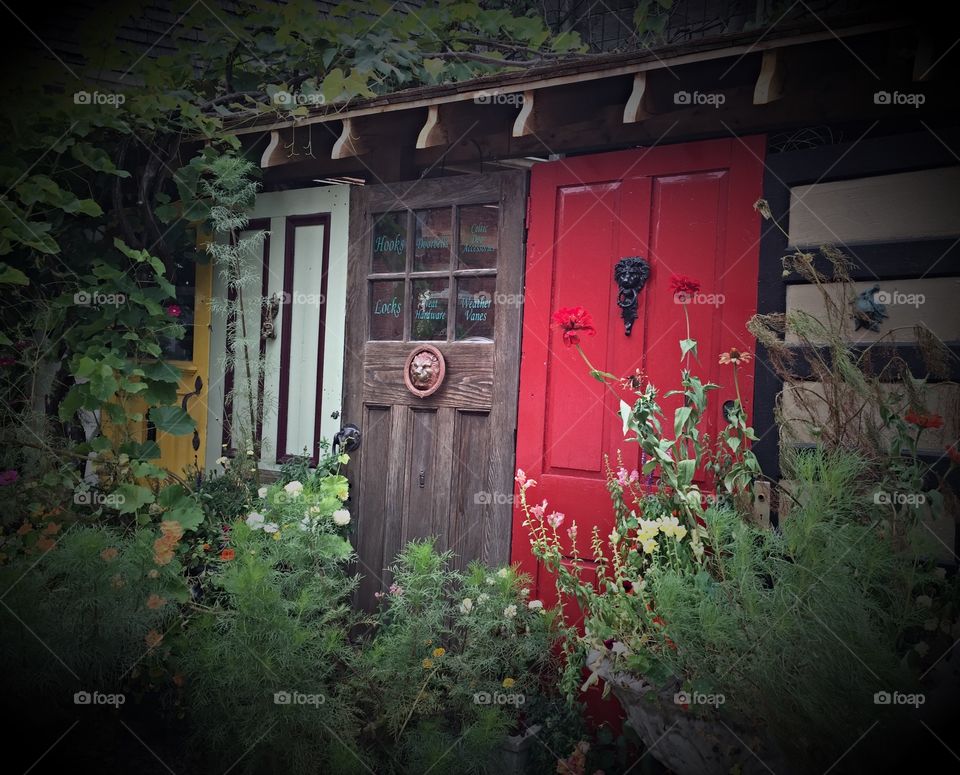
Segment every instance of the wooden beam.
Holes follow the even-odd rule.
[[[368,150],[358,132],[354,119],[348,117],[343,119],[343,124],[341,133],[333,146],[330,158],[334,160],[343,159],[361,155]]]
[[[753,104],[758,105],[767,104],[776,100],[783,96],[783,63],[779,50],[773,49],[764,52],[759,76],[754,89]]]
[[[533,134],[535,127],[535,92],[532,90],[523,91],[523,101],[521,109],[513,125],[512,132],[512,137],[521,137]]]
[[[649,117],[651,113],[648,109],[646,102],[647,94],[647,71],[642,71],[634,74],[632,90],[624,109],[623,116],[623,123],[635,123]]]
[[[418,150],[439,145],[446,145],[449,141],[445,125],[441,121],[439,104],[429,105],[427,118],[417,138],[416,147]]]

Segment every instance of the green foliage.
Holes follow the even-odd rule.
[[[76,691],[136,694],[147,689],[142,678],[142,667],[153,662],[157,652],[148,645],[151,634],[162,636],[172,625],[178,614],[177,601],[186,601],[187,591],[177,562],[160,567],[153,563],[150,531],[141,531],[125,534],[110,528],[73,526],[37,557],[25,556],[0,567],[0,583],[6,592],[0,615],[4,636],[0,643],[0,654],[6,667],[5,690],[30,702],[24,712],[50,713],[67,712]]]
[[[393,580],[373,630],[355,665],[354,684],[363,717],[367,720],[360,737],[376,763],[376,772],[437,771],[447,773],[484,772],[495,768],[505,733],[522,734],[532,722],[560,719],[564,711],[553,689],[560,669],[552,650],[564,631],[558,627],[557,613],[528,598],[527,578],[508,567],[495,572],[474,563],[464,575],[451,569],[451,553],[438,553],[430,540],[409,544],[392,568]],[[559,739],[572,746],[577,728],[560,733]]]
[[[233,559],[211,559],[214,566],[204,575],[199,592],[200,609],[174,649],[173,662],[184,677],[184,704],[196,741],[197,758],[206,767],[254,746],[237,766],[239,771],[255,773],[298,772],[330,766],[341,745],[350,743],[356,724],[352,698],[342,684],[352,655],[347,633],[354,618],[348,604],[356,582],[345,573],[345,561],[352,555],[330,550],[324,536],[292,530],[271,535],[237,521],[230,530],[229,545]]]

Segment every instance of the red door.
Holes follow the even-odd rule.
[[[546,498],[551,508],[567,515],[563,530],[576,519],[579,555],[591,557],[590,536],[595,524],[605,538],[612,528],[613,514],[605,484],[604,454],[615,467],[619,450],[628,469],[640,468],[639,446],[624,441],[616,397],[591,377],[576,350],[564,347],[561,334],[550,326],[551,314],[560,307],[583,306],[593,315],[597,336],[581,338],[584,350],[596,368],[623,377],[640,368],[661,393],[680,386],[680,340],[687,336],[684,315],[669,289],[672,274],[686,274],[701,281],[702,296],[688,306],[692,337],[698,340],[699,358],[693,372],[724,387],[711,394],[711,409],[701,429],[715,436],[724,402],[734,397],[730,368],[718,365],[718,355],[731,347],[754,349],[744,324],[756,310],[759,219],[752,206],[761,195],[764,142],[763,137],[734,138],[581,157],[537,165],[532,170],[518,420],[517,465],[539,484],[527,494],[535,503]],[[614,265],[627,256],[641,256],[650,263],[650,276],[639,295],[638,319],[627,337],[617,301]],[[538,595],[551,602],[555,596],[552,579],[540,577],[529,551],[529,537],[518,505],[514,514],[513,559],[535,578]],[[739,371],[740,387],[749,417],[753,382],[752,365]],[[660,401],[670,418],[680,399]]]

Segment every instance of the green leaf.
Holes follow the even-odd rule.
[[[122,514],[127,514],[136,512],[145,505],[152,503],[154,499],[153,493],[147,488],[136,484],[125,483],[118,486],[115,491],[116,496],[121,496],[117,507],[117,511]]]
[[[696,462],[693,458],[677,461],[678,481],[679,486],[687,486],[692,482],[696,466]]]
[[[0,261],[0,284],[29,285],[29,278],[20,270],[10,266]]]
[[[175,436],[186,435],[193,432],[196,426],[194,419],[179,405],[171,406],[154,407],[149,410],[149,417],[159,431]]]
[[[675,410],[674,421],[674,433],[676,437],[681,436],[683,430],[690,417],[693,407],[690,405],[686,405],[680,407]]]
[[[204,512],[196,503],[178,507],[168,512],[164,515],[164,519],[171,521],[179,522],[184,531],[189,531],[197,529],[202,523],[204,518]]]
[[[178,384],[181,378],[182,374],[181,370],[172,364],[162,361],[151,361],[140,365],[143,371],[143,376],[147,379],[155,381],[162,381],[170,383]]]
[[[623,423],[623,434],[625,437],[630,427],[630,422],[632,414],[632,407],[621,399],[619,413]]]
[[[691,352],[697,358],[697,341],[693,339],[680,339],[681,359]]]
[[[737,437],[729,437],[726,441],[728,446],[730,447],[733,452],[737,452],[741,444],[741,440]]]

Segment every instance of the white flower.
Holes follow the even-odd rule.
[[[226,456],[222,456],[216,460],[216,464],[222,466],[226,468],[229,465],[230,461]]]
[[[305,531],[310,531],[313,527],[313,520],[308,516],[306,516],[300,521],[299,526],[300,530]]]
[[[928,631],[934,631],[938,629],[939,625],[939,620],[935,617],[927,619],[924,623],[924,629]]]
[[[530,601],[527,605],[528,609],[532,611],[538,610],[542,611],[544,607],[543,601],[536,599]]]
[[[497,571],[497,576],[501,578],[507,578],[510,573],[510,568],[502,568]]]
[[[264,499],[266,498],[269,490],[269,486],[263,486],[258,489],[257,493],[259,498]]]
[[[925,656],[929,651],[929,645],[925,642],[922,641],[915,644],[914,649],[921,657]]]
[[[265,521],[265,517],[261,514],[257,512],[251,512],[246,519],[246,524],[253,530],[261,529],[264,525]]]
[[[530,592],[530,588],[521,588],[519,591],[519,595],[524,598],[529,596]]]
[[[349,524],[351,520],[350,512],[346,509],[339,509],[334,511],[332,517],[334,524],[338,526],[345,526]]]
[[[295,480],[288,483],[283,488],[285,492],[292,496],[298,496],[302,492],[303,488],[303,484],[300,482]]]
[[[483,605],[489,598],[488,594],[482,593],[477,596],[477,605]]]
[[[504,608],[503,614],[506,618],[510,619],[515,617],[517,613],[517,606],[512,604]]]
[[[922,595],[917,597],[915,601],[918,606],[928,608],[932,606],[932,599],[928,596]]]
[[[272,534],[279,532],[279,524],[272,522],[263,524],[263,528],[264,532]]]
[[[468,614],[473,608],[473,602],[471,598],[466,598],[460,603],[459,610],[464,614]]]
[[[486,584],[491,586],[495,585],[496,581],[492,576],[488,576],[486,579]]]
[[[316,505],[309,507],[307,514],[312,516],[316,516],[320,515],[322,511],[320,507]]]

